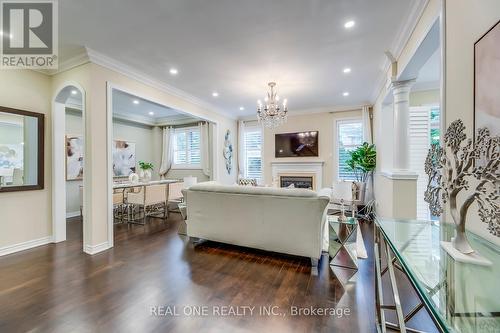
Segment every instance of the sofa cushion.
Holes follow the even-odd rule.
[[[206,191],[210,192],[231,193],[237,194],[258,195],[280,196],[297,197],[312,197],[310,198],[318,197],[318,193],[314,191],[307,189],[288,189],[284,188],[264,187],[241,186],[235,185],[223,185],[219,183],[214,181],[199,183],[189,188],[190,191]]]

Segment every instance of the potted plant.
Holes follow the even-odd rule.
[[[364,203],[365,194],[366,190],[366,185],[375,169],[376,165],[376,152],[375,145],[364,142],[363,144],[354,150],[348,152],[349,154],[349,158],[346,162],[348,170],[353,172],[355,176],[356,180],[356,184],[358,187],[359,194],[356,198]]]
[[[139,161],[139,165],[140,171],[139,175],[141,179],[147,181],[151,180],[152,176],[152,171],[154,167],[152,163],[141,161]]]

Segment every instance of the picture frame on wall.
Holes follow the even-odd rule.
[[[473,121],[475,134],[479,128],[485,127],[488,128],[492,136],[500,135],[500,95],[499,91],[500,83],[500,20],[488,30],[488,31],[475,42],[474,47],[474,117]]]
[[[132,173],[136,171],[136,146],[135,142],[124,140],[113,140],[112,155],[113,153],[113,177],[128,177]],[[84,154],[84,147],[83,136],[71,135],[67,135],[65,139],[66,159],[66,181],[83,180]]]
[[[113,158],[113,177],[128,177],[132,173],[136,173],[136,146],[135,142],[124,140],[113,140],[112,154]]]

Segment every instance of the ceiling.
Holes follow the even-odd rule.
[[[440,77],[441,73],[440,68],[440,54],[441,50],[439,47],[429,58],[422,67],[419,71],[416,81],[412,88],[413,91],[435,89],[439,89],[440,83]]]
[[[90,0],[66,0],[59,2],[60,59],[63,61],[77,54],[85,46],[212,105],[235,117],[255,114],[256,100],[265,97],[268,81],[276,81],[280,96],[288,98],[289,111],[330,107],[357,106],[373,102],[373,93],[380,78],[384,73],[384,51],[392,49],[412,10],[412,0],[231,0],[176,0],[140,2],[133,0],[112,1]],[[350,29],[343,28],[347,20],[353,20],[357,23]],[[179,71],[175,77],[168,72],[173,66]],[[343,73],[345,66],[353,70],[348,74]],[[211,96],[216,90],[218,97]],[[349,96],[342,96],[348,90]]]
[[[114,89],[112,101],[113,105],[113,116],[132,121],[143,122],[154,124],[181,123],[198,121],[199,119],[186,114],[174,109],[154,103],[150,101],[127,93],[120,90]]]

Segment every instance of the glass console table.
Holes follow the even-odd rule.
[[[492,266],[483,266],[455,261],[440,247],[440,240],[449,241],[454,234],[454,225],[427,221],[381,219],[377,217],[375,235],[375,258],[377,319],[379,327],[384,333],[386,328],[398,329],[402,332],[419,332],[414,329],[406,327],[406,323],[423,307],[427,308],[438,329],[443,332],[500,332],[500,247],[499,247],[472,233],[467,235],[472,247],[484,257],[492,262]],[[397,283],[394,272],[397,268],[406,274],[420,299],[420,303],[405,315],[402,310]],[[394,305],[382,304],[383,296],[381,277],[389,273],[390,283],[394,298]],[[398,323],[390,323],[385,320],[384,310],[396,311]]]

